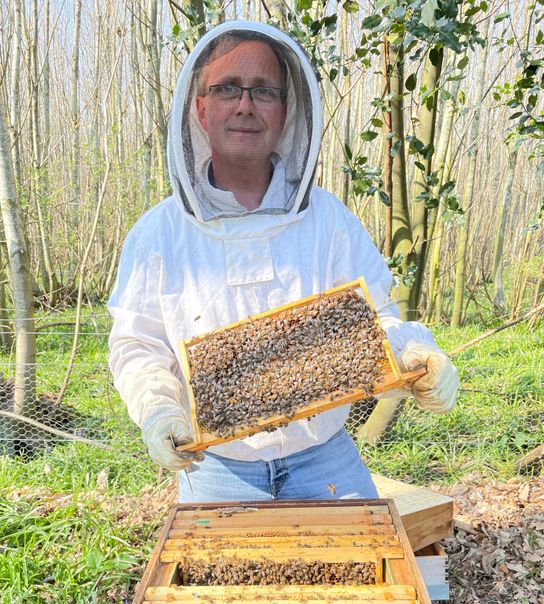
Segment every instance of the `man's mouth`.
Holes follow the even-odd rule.
[[[238,128],[230,128],[228,129],[232,132],[244,133],[253,134],[259,133],[260,131],[259,129],[255,129],[240,127]]]

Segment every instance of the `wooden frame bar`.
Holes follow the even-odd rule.
[[[282,604],[297,602],[318,603],[326,601],[343,602],[361,601],[367,604],[430,604],[430,600],[399,515],[391,499],[369,500],[331,500],[223,503],[185,506],[179,505],[172,508],[135,596],[133,604],[177,602],[244,602],[271,601]],[[183,585],[182,579],[192,561],[211,561],[215,559],[228,563],[246,559],[279,562],[294,559],[310,562],[370,562],[375,564],[375,582],[370,584],[262,585]],[[273,539],[267,536],[270,532],[284,534]],[[377,529],[382,526],[388,527],[386,534]]]
[[[287,311],[306,306],[322,296],[332,296],[349,290],[360,290],[364,298],[376,315],[376,321],[382,329],[373,300],[365,280],[361,278],[328,290],[244,319],[221,328],[181,342],[180,347],[182,362],[182,369],[187,386],[193,436],[193,442],[180,446],[177,450],[200,451],[219,444],[246,437],[259,432],[273,428],[360,400],[365,398],[366,394],[363,390],[355,389],[348,393],[342,392],[334,392],[301,408],[291,418],[280,414],[258,420],[254,425],[239,430],[233,435],[226,437],[201,430],[197,420],[197,404],[191,384],[191,368],[189,358],[189,349],[219,331],[231,330],[248,323],[275,316]],[[375,385],[373,396],[401,387],[416,380],[426,373],[425,368],[410,372],[401,373],[388,340],[384,339],[382,343],[386,356],[388,369],[383,380]]]

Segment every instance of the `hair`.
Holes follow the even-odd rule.
[[[272,50],[278,61],[281,73],[281,84],[282,92],[281,99],[284,103],[287,97],[288,75],[288,71],[287,62],[285,56],[285,51],[281,44],[267,36],[259,32],[240,30],[236,30],[227,33],[212,40],[200,56],[195,63],[194,76],[197,82],[196,90],[198,96],[204,96],[206,92],[204,88],[205,83],[204,78],[206,67],[218,58],[231,51],[240,44],[247,41],[258,41],[264,43]]]

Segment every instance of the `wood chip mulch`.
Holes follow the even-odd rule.
[[[449,602],[455,604],[505,604],[509,603],[532,604],[544,604],[544,478],[534,478],[530,480],[514,479],[507,482],[485,482],[479,477],[469,477],[462,482],[440,491],[454,498],[456,507],[454,536],[441,542],[448,554],[448,572],[451,594]]]

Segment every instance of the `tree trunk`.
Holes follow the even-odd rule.
[[[158,193],[160,198],[164,197],[168,194],[167,163],[166,157],[167,135],[167,126],[161,92],[160,61],[160,56],[158,50],[160,43],[158,38],[157,17],[157,3],[153,0],[149,0],[148,40],[152,70],[152,78],[150,81],[153,97],[153,108],[156,140],[156,144]]]
[[[48,204],[49,186],[48,168],[46,159],[50,134],[50,118],[49,69],[49,54],[46,50],[42,69],[43,93],[43,122],[44,126],[43,137],[40,128],[39,102],[40,98],[40,79],[38,63],[38,35],[39,29],[38,18],[38,5],[37,0],[32,1],[32,19],[33,39],[31,43],[31,79],[32,83],[31,94],[31,115],[32,137],[34,198],[38,221],[38,227],[40,242],[40,250],[39,257],[42,286],[50,305],[53,306],[57,303],[59,286],[52,261],[49,242],[49,220],[46,209]],[[48,45],[49,29],[49,0],[47,0],[43,9],[44,15],[44,29],[46,49]]]
[[[416,202],[415,199],[425,188],[423,183],[414,179],[412,194],[412,236],[414,243],[417,270],[414,283],[410,291],[410,307],[415,315],[419,314],[418,310],[420,301],[428,253],[428,209],[423,201]],[[428,108],[425,102],[421,103],[418,119],[418,137],[425,146],[434,145],[436,120],[438,104],[438,92],[433,97],[432,107]],[[421,86],[428,90],[435,90],[440,77],[443,59],[443,50],[437,52],[434,65],[428,54],[426,59]],[[428,176],[432,173],[435,156],[434,152],[428,154],[427,159],[420,158],[421,163],[426,167],[424,172],[417,171],[416,173]]]
[[[351,93],[349,91],[343,103],[345,113],[344,118],[344,148],[347,144],[351,149]],[[343,10],[342,29],[342,53],[345,61],[349,58],[348,40],[348,33],[347,29],[348,21],[348,13]],[[350,174],[344,172],[342,186],[342,200],[345,206],[349,207],[350,179]],[[345,90],[350,91],[351,85],[351,70],[349,70],[345,78]]]
[[[392,148],[393,156],[391,160],[391,183],[392,187],[391,196],[392,219],[391,224],[391,257],[400,256],[399,271],[402,277],[406,277],[409,268],[414,262],[413,242],[408,199],[406,169],[406,161],[404,139],[404,105],[403,101],[404,85],[404,57],[402,45],[389,45],[389,63],[387,68],[390,88],[392,97],[390,104],[391,114],[391,130],[394,142]],[[401,318],[408,320],[415,318],[416,309],[410,308],[410,286],[403,283],[402,279],[394,294],[395,299],[399,307]]]
[[[444,230],[444,224],[443,217],[445,208],[442,202],[431,216],[429,227],[429,240],[432,241],[428,288],[429,293],[427,301],[426,317],[428,321],[436,323],[440,321],[442,315],[441,300],[441,281],[440,276],[441,272],[440,259],[441,261]],[[450,91],[451,96],[444,106],[443,117],[441,122],[440,135],[435,157],[435,168],[439,173],[439,187],[449,180],[449,171],[447,167],[448,154],[451,154],[451,145],[453,126],[457,97],[460,85],[460,79],[453,81]]]
[[[35,370],[36,355],[33,310],[32,285],[30,270],[30,263],[23,226],[21,209],[17,201],[13,176],[9,142],[3,100],[0,100],[0,208],[5,231],[12,284],[13,302],[15,313],[16,346],[15,357],[16,362],[13,407],[7,410],[19,415],[24,415],[33,404],[35,399]],[[6,430],[6,426],[2,421],[2,431]],[[4,434],[10,443],[10,435]],[[10,453],[10,447],[5,448]]]
[[[509,155],[509,163],[505,189],[502,197],[502,201],[497,215],[496,230],[496,234],[493,252],[493,302],[496,310],[502,313],[506,311],[506,305],[503,286],[503,261],[504,241],[506,225],[508,217],[508,209],[511,204],[512,190],[518,153],[518,148],[515,146]]]
[[[79,232],[80,180],[80,161],[81,156],[80,141],[79,79],[79,57],[81,14],[81,0],[75,0],[74,7],[73,42],[72,61],[70,110],[73,136],[72,145],[71,170],[70,224],[72,236],[72,246],[70,274],[70,281],[75,283],[78,261],[81,251]]]
[[[456,267],[453,306],[451,322],[451,327],[458,327],[462,324],[463,314],[463,305],[466,274],[466,253],[468,240],[469,228],[478,150],[477,143],[480,127],[481,103],[485,85],[486,65],[489,45],[481,48],[478,63],[476,87],[476,92],[474,100],[474,111],[469,138],[468,149],[468,167],[461,207],[465,210],[465,224],[460,227],[455,266]],[[486,40],[489,30],[489,19],[484,22],[481,35]]]

